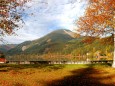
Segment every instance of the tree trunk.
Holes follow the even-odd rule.
[[[115,68],[115,31],[114,34],[114,54],[112,67]]]

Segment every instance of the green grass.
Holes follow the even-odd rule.
[[[50,65],[45,65],[47,64],[42,65],[38,64],[40,65],[23,65],[5,64],[0,64],[0,86],[83,86],[83,83],[85,83],[85,86],[91,86],[90,83],[93,86],[95,86],[96,83],[97,85],[98,86],[115,86],[115,69],[111,68],[111,66],[107,64],[95,64],[91,65],[75,64],[70,64]],[[80,83],[82,84],[79,84]]]

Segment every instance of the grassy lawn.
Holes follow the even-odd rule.
[[[0,86],[115,86],[115,69],[111,68],[111,66],[106,64],[102,64],[88,65],[84,65],[72,64],[66,65],[68,64],[62,65],[63,64],[59,65],[20,65],[0,64]]]

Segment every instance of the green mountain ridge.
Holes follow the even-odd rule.
[[[70,35],[67,33],[71,33],[76,34],[68,30],[61,29],[59,30],[54,31],[39,39],[32,41],[27,41],[20,44],[14,48],[10,50],[7,52],[9,55],[13,55],[14,53],[17,54],[25,54],[23,53],[30,54],[31,53],[42,54],[48,51],[47,50],[47,49],[54,46],[54,45],[59,46],[60,46],[66,42],[70,40],[75,39]]]
[[[8,55],[30,55],[28,56],[37,55],[50,55],[48,54],[57,55],[66,55],[79,56],[83,56],[89,54],[90,57],[92,57],[96,56],[97,51],[102,56],[107,56],[111,58],[113,55],[114,48],[113,45],[113,38],[112,36],[104,38],[99,38],[88,36],[79,36],[75,38],[74,35],[76,36],[78,34],[75,34],[75,33],[68,30],[61,29],[59,30],[54,31],[39,39],[31,41],[27,41],[20,44],[14,48],[8,51],[7,54]]]
[[[0,47],[0,51],[5,53],[6,52],[11,49],[17,46],[17,44],[1,44]]]

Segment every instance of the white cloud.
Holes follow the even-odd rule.
[[[25,22],[25,24],[23,28],[17,31],[16,32],[18,36],[8,36],[4,37],[6,41],[7,40],[10,43],[21,43],[21,42],[29,40],[33,40],[39,38],[52,31],[56,29],[58,29],[62,28],[66,29],[66,28],[71,30],[76,27],[75,26],[74,24],[73,24],[76,19],[82,15],[83,15],[84,10],[84,6],[86,3],[87,2],[78,3],[81,1],[79,0],[76,2],[75,2],[76,0],[32,0],[34,1],[30,3],[30,2],[26,4],[31,8],[27,9],[26,8],[25,14],[23,17],[23,18]],[[26,14],[30,14],[32,13],[34,14],[30,16],[26,15]],[[71,3],[69,2],[71,1]],[[73,2],[75,3],[72,3]]]

